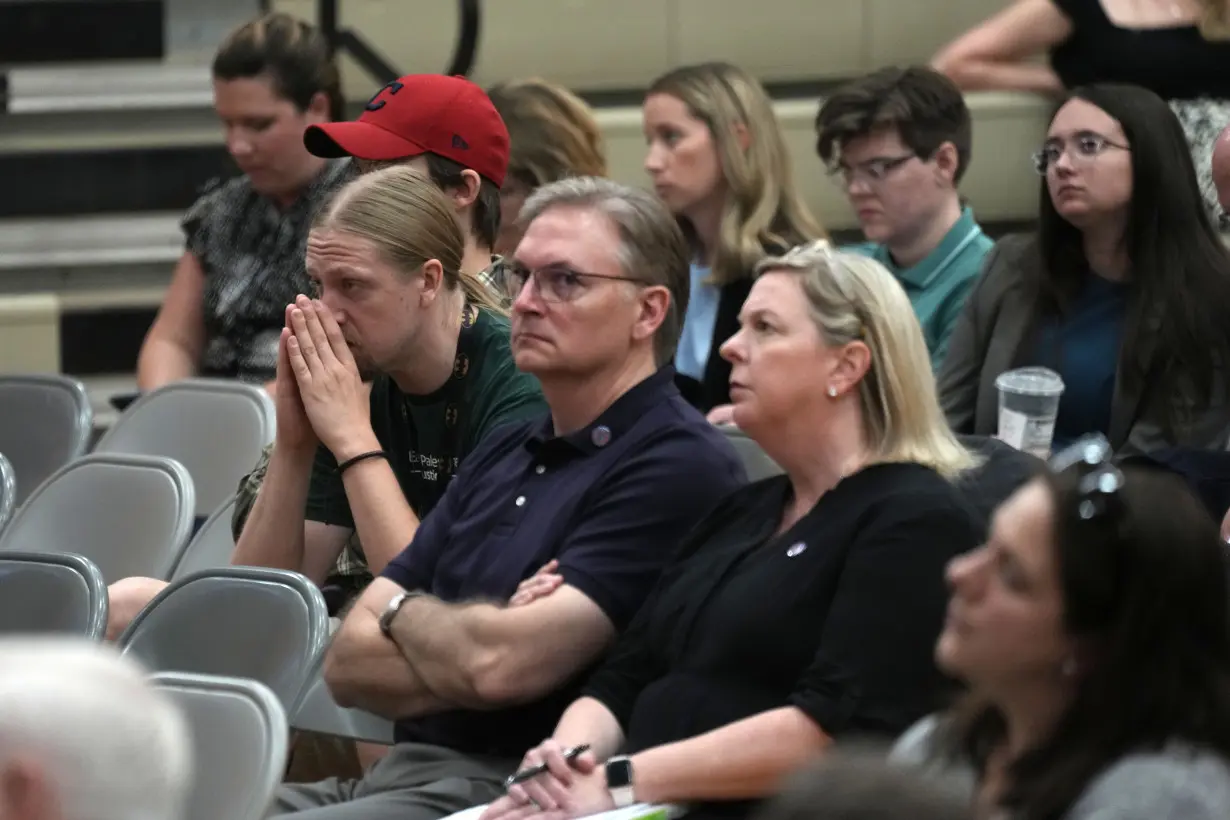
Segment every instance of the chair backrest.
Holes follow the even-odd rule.
[[[225,677],[162,671],[151,676],[154,686],[165,691],[185,713],[191,732],[194,757],[194,779],[184,820],[258,820],[265,817],[275,789],[282,779],[288,751],[288,727],[284,708],[269,688],[256,681]]]
[[[231,520],[236,498],[233,494],[221,507],[213,512],[193,537],[183,552],[171,576],[170,580],[176,580],[196,572],[228,566],[235,548],[235,542],[232,531]]]
[[[312,732],[390,746],[395,742],[393,721],[359,709],[341,707],[333,699],[319,671],[313,677],[299,707],[292,716],[291,723],[296,730]]]
[[[142,610],[119,639],[120,648],[154,671],[176,671],[250,678],[265,684],[276,694],[288,712],[293,714],[322,658],[329,639],[328,616],[324,600],[317,586],[299,573],[254,567],[226,567],[193,574],[171,583]]]
[[[0,452],[0,531],[2,531],[12,515],[17,503],[16,496],[17,492],[15,472],[10,461]]]
[[[90,455],[68,464],[50,478],[23,504],[0,536],[0,553],[13,550],[37,553],[74,553],[84,555],[96,564],[109,584],[132,575],[168,579],[190,535],[194,500],[192,482],[184,468],[173,460],[148,456]]]
[[[19,505],[56,471],[86,452],[93,427],[93,412],[86,389],[79,380],[60,375],[0,376],[0,450],[10,461],[17,476]]]
[[[733,425],[722,425],[721,429],[733,446],[743,463],[749,482],[754,482],[770,477],[778,475],[783,472],[782,468],[765,453],[757,443]]]
[[[194,379],[169,384],[144,395],[130,406],[96,445],[95,452],[155,455],[172,458],[183,464],[192,477],[196,492],[197,516],[208,516],[233,494],[240,481],[251,469],[265,445],[273,440],[276,410],[263,388],[237,382],[212,379]]]
[[[0,552],[0,634],[54,634],[77,635],[93,640],[100,640],[105,633],[108,615],[108,600],[106,582],[95,564],[81,555],[69,554],[50,555],[19,552]]]

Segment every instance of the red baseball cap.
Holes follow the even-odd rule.
[[[348,156],[375,161],[405,159],[429,152],[450,159],[501,186],[507,172],[510,138],[506,126],[487,95],[480,87],[462,77],[426,74],[404,76],[386,85],[370,100],[359,120],[309,126],[304,133],[304,145],[315,157],[334,158]]]

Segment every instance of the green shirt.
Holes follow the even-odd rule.
[[[510,349],[510,329],[508,319],[481,309],[471,328],[463,328],[453,375],[438,391],[426,396],[404,395],[389,377],[380,375],[373,382],[370,401],[372,429],[385,451],[407,501],[420,520],[428,514],[442,496],[460,461],[473,451],[490,431],[505,423],[542,415],[547,410],[537,379],[516,369]],[[306,519],[354,529],[354,521],[334,456],[322,445],[316,455],[305,514]]]
[[[886,244],[864,243],[849,246],[845,250],[873,258],[894,274],[906,292],[922,327],[930,355],[933,371],[938,372],[946,354],[950,336],[964,303],[980,272],[984,258],[994,244],[992,239],[985,235],[975,220],[971,209],[966,207],[957,221],[934,250],[919,263],[909,268],[901,268],[893,261]]]

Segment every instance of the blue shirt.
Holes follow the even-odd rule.
[[[672,368],[666,366],[619,398],[589,426],[567,436],[554,436],[550,418],[509,425],[490,434],[464,462],[437,506],[423,521],[412,543],[384,569],[383,575],[406,589],[423,589],[445,601],[508,600],[519,584],[552,558],[559,558],[563,580],[595,602],[621,632],[646,598],[665,562],[685,534],[725,496],[745,483],[744,470],[728,439],[678,394]],[[458,710],[397,722],[396,741],[435,744],[464,753],[516,757],[551,733],[565,707],[578,695],[581,669],[576,682],[535,703],[482,712]]]
[[[873,258],[894,274],[906,292],[922,327],[930,355],[933,371],[938,372],[946,355],[950,336],[967,297],[981,270],[984,259],[994,243],[979,227],[970,208],[965,207],[960,217],[933,251],[917,264],[908,268],[900,268],[893,259],[887,245],[872,243],[857,244],[844,249]]]
[[[675,366],[678,372],[699,381],[703,381],[705,369],[711,353],[717,313],[720,299],[720,288],[706,282],[710,275],[710,268],[693,263],[691,269],[689,301],[675,357]]]
[[[1053,450],[1058,450],[1084,435],[1095,432],[1108,434],[1127,304],[1127,286],[1090,273],[1066,315],[1043,323],[1040,328],[1031,363],[1051,368],[1062,377],[1065,388],[1061,397],[1054,435]]]

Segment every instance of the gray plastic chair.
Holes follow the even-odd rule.
[[[362,741],[390,745],[394,744],[394,726],[393,722],[372,713],[357,709],[340,707],[333,699],[321,675],[317,673],[313,677],[303,701],[293,716],[292,725],[297,730],[314,732]]]
[[[187,672],[248,678],[260,681],[275,693],[289,714],[293,714],[306,690],[309,678],[316,673],[329,639],[328,610],[318,587],[299,573],[254,567],[225,567],[189,575],[171,583],[140,612],[118,640],[123,653],[132,655],[150,670]]]
[[[229,566],[235,546],[231,523],[236,497],[232,495],[220,508],[213,512],[197,532],[184,550],[171,576],[172,581],[196,572]]]
[[[21,507],[0,536],[0,553],[13,550],[44,554],[78,553],[93,561],[109,584],[132,575],[168,579],[191,533],[194,503],[192,481],[183,467],[173,460],[147,456],[89,455],[67,465],[45,482]]]
[[[10,461],[0,452],[0,532],[4,529],[15,509],[17,504],[16,498],[17,492],[15,472]]]
[[[48,555],[19,552],[0,553],[0,634],[54,634],[77,635],[93,640],[101,640],[107,630],[108,600],[106,584],[99,569],[88,558],[73,554]]]
[[[179,461],[192,477],[196,493],[196,514],[203,517],[209,515],[234,494],[239,482],[252,468],[263,448],[274,439],[275,411],[269,396],[259,387],[232,381],[208,379],[193,379],[166,385],[143,396],[130,406],[95,446],[95,453],[125,453],[164,456]]]
[[[258,681],[196,674],[163,672],[152,675],[151,681],[156,688],[164,690],[185,713],[192,735],[195,775],[184,820],[259,820],[264,817],[283,774],[288,752],[288,731],[285,711],[275,695]]]
[[[754,482],[774,476],[779,475],[783,472],[782,468],[765,453],[757,443],[733,425],[724,425],[719,427],[734,447],[744,466],[749,482]]]
[[[21,504],[51,475],[86,452],[92,431],[93,413],[88,394],[80,381],[65,375],[0,376],[0,453],[4,453],[13,466],[18,482],[17,505]]]

